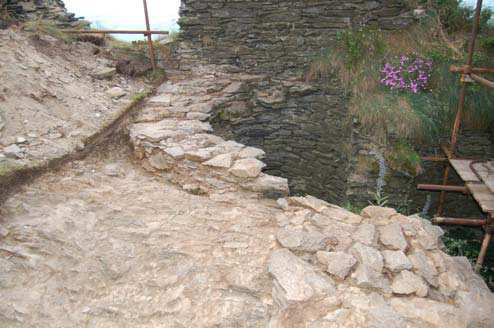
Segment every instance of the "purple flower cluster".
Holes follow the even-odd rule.
[[[381,83],[393,90],[410,91],[417,94],[420,91],[426,90],[430,80],[432,65],[432,61],[423,59],[419,57],[411,57],[402,55],[395,63],[385,63],[383,69],[381,70],[382,76]]]

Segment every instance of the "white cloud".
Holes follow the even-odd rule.
[[[109,29],[145,29],[145,20],[142,0],[64,0],[67,10],[76,14],[76,16],[82,16],[86,19],[102,27]],[[150,23],[152,29],[168,30],[177,28],[176,23],[178,17],[178,11],[181,0],[147,0]],[[133,36],[132,39],[143,39],[139,36]],[[129,36],[123,38],[128,40]]]

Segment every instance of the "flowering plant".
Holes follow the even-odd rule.
[[[412,56],[406,56],[402,55],[395,63],[385,63],[381,71],[382,77],[380,81],[382,84],[393,90],[410,91],[417,94],[420,91],[426,90],[430,81],[432,66],[432,61],[423,59],[423,58]]]

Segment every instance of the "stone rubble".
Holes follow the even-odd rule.
[[[277,200],[287,219],[278,218],[280,229],[277,236],[281,246],[294,251],[298,258],[291,257],[301,269],[297,271],[297,280],[293,279],[293,271],[286,266],[286,271],[273,273],[274,285],[272,294],[281,294],[280,287],[284,288],[284,292],[297,290],[300,300],[295,302],[296,297],[279,308],[277,316],[271,320],[271,327],[281,328],[292,327],[290,321],[304,322],[306,327],[405,327],[409,328],[430,327],[494,327],[494,319],[490,313],[494,310],[494,296],[483,281],[472,269],[466,258],[448,256],[441,248],[440,237],[442,233],[438,227],[431,226],[430,222],[416,216],[406,217],[389,208],[370,206],[362,210],[360,220],[355,219],[354,214],[330,204],[324,205],[322,201],[318,202],[311,196]],[[321,232],[336,244],[340,243],[325,227],[337,228],[347,217],[346,224],[354,227],[347,240],[342,241],[338,251],[331,250],[339,247],[329,242],[315,253],[313,248],[301,248],[301,231]],[[335,288],[325,295],[312,296],[307,279],[314,272],[332,277]],[[305,215],[305,220],[296,222],[287,218],[309,207],[311,212]],[[316,306],[325,297],[333,297],[335,301],[330,309]],[[312,309],[310,313],[295,313],[295,309]],[[339,218],[335,219],[335,213],[340,213]]]

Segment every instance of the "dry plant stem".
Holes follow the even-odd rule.
[[[462,56],[461,52],[453,44],[448,38],[445,33],[440,20],[439,16],[436,17],[437,23],[437,27],[438,25],[439,32],[444,41],[448,46],[455,54],[456,55],[455,59],[461,58]]]

